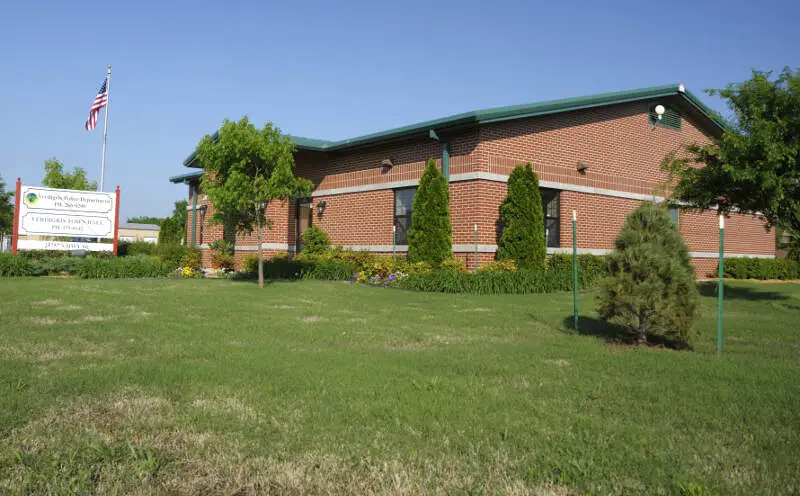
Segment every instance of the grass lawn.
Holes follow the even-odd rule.
[[[0,280],[0,493],[241,494],[486,493],[563,495],[580,494],[681,494],[680,485],[696,484],[719,494],[800,494],[800,284],[730,283],[726,305],[726,336],[723,357],[716,358],[716,300],[711,286],[705,287],[695,351],[687,352],[609,344],[608,331],[593,318],[594,294],[580,297],[587,314],[581,335],[567,329],[572,310],[570,294],[489,297],[416,293],[338,283],[314,282],[274,282],[260,292],[253,283],[203,280],[86,280],[41,278]]]

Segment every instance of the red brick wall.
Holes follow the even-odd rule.
[[[492,173],[508,175],[516,164],[530,162],[541,180],[558,182],[637,193],[651,194],[668,178],[660,169],[660,164],[666,154],[684,144],[707,141],[707,137],[690,118],[684,116],[681,131],[659,127],[652,129],[648,121],[648,101],[625,104],[492,124],[482,127],[479,134],[480,142],[474,153],[477,169]],[[577,171],[578,161],[590,167],[584,175]]]
[[[315,207],[313,225],[317,225],[327,232],[334,244],[343,245],[391,245],[393,220],[394,199],[392,190],[379,190],[366,192],[328,196],[314,197]],[[317,215],[316,206],[320,201],[324,201],[328,204],[322,216]]]

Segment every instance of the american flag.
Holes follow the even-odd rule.
[[[101,109],[106,106],[108,102],[107,79],[104,79],[103,83],[91,106],[89,115],[85,123],[85,128],[88,132],[96,128],[97,118]]]

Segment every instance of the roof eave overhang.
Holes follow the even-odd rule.
[[[534,104],[508,107],[499,109],[469,112],[445,118],[428,121],[413,125],[351,139],[333,142],[297,137],[292,137],[298,151],[319,152],[335,152],[363,148],[427,136],[431,129],[440,134],[451,133],[487,124],[574,111],[659,98],[680,97],[704,118],[716,132],[720,133],[727,129],[727,125],[694,95],[684,89],[682,85],[669,85],[639,90],[620,92],[601,95]],[[182,164],[187,167],[201,167],[196,162],[196,153],[193,152]]]

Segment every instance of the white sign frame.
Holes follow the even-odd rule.
[[[21,180],[17,178],[15,203],[14,234],[11,250],[16,254],[18,249],[27,250],[83,250],[97,252],[112,252],[116,255],[118,244],[119,210],[120,190],[117,186],[115,193],[71,190],[22,185]],[[113,239],[113,244],[109,243],[43,240],[39,239],[19,239],[20,235],[27,236],[45,236],[100,239]]]
[[[22,185],[20,193],[18,231],[20,235],[60,236],[113,239],[115,231],[116,198],[114,193],[56,189]]]

